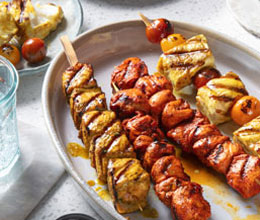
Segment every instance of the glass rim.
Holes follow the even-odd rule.
[[[19,82],[19,76],[17,71],[13,64],[8,60],[4,57],[0,55],[0,63],[3,63],[8,69],[12,76],[13,81],[12,82],[11,86],[8,92],[1,98],[0,99],[0,105],[9,101],[15,94],[17,90]]]

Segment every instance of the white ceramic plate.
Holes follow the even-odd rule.
[[[110,78],[113,67],[129,56],[137,56],[144,60],[148,66],[150,73],[154,72],[158,58],[161,52],[159,46],[149,43],[146,38],[144,24],[140,21],[129,21],[113,24],[89,31],[79,36],[73,44],[79,57],[81,62],[88,62],[93,64],[97,81],[106,94],[108,103],[111,97]],[[104,219],[125,219],[115,211],[111,202],[103,201],[97,194],[92,187],[89,187],[86,181],[96,179],[95,170],[90,167],[89,161],[81,158],[73,158],[68,155],[65,147],[68,142],[81,142],[77,137],[77,132],[73,124],[69,109],[61,90],[61,77],[64,70],[69,66],[64,53],[63,52],[58,55],[49,68],[45,77],[42,93],[42,97],[44,113],[48,129],[53,140],[57,151],[67,170],[72,176],[83,190],[89,201],[92,205]],[[246,47],[235,41],[222,36],[213,31],[190,24],[178,22],[174,22],[176,32],[182,34],[187,37],[201,33],[205,34],[216,59],[216,64],[219,70],[223,73],[232,70],[240,75],[250,93],[260,98],[259,82],[260,80],[260,58],[256,52],[250,50]],[[205,196],[210,203],[212,208],[212,219],[223,219],[227,220],[244,218],[249,215],[257,214],[257,206],[260,202],[260,195],[248,200],[244,200],[225,183],[222,178],[214,174],[210,177],[217,179],[215,183],[212,179],[197,181],[204,183],[203,187]],[[171,219],[170,210],[162,204],[151,189],[149,196],[149,202],[159,213],[159,219]],[[222,131],[230,135],[237,127],[232,123],[228,123],[220,128]],[[129,215],[133,219],[139,220],[144,218],[139,212]],[[194,173],[189,173],[193,179]]]
[[[80,33],[83,21],[83,12],[81,4],[79,0],[65,0],[67,1],[61,0],[33,0],[32,3],[34,4],[38,1],[40,4],[53,3],[61,6],[64,14],[64,18],[55,31],[51,32],[49,36],[45,39],[45,43],[47,47],[47,52],[46,57],[41,63],[37,64],[30,64],[23,59],[20,62],[16,67],[20,76],[27,75],[35,74],[46,70],[49,66],[50,62],[57,54],[62,48],[62,47],[59,41],[60,36],[67,34],[72,40]]]

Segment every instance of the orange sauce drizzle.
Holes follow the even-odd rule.
[[[159,216],[159,215],[156,209],[151,207],[148,205],[141,211],[140,212],[143,217],[150,218],[158,218]]]
[[[85,159],[88,159],[89,157],[87,150],[82,146],[80,144],[76,143],[68,143],[67,148],[67,150],[71,156],[76,157],[81,157]]]
[[[232,197],[230,196],[229,202],[225,201],[221,199],[231,195],[230,188],[227,184],[224,176],[207,167],[198,161],[198,159],[191,155],[182,155],[181,151],[177,149],[176,154],[181,160],[184,167],[185,172],[191,177],[191,181],[197,182],[197,183],[208,186],[215,191],[215,195],[212,199],[214,203],[220,206],[229,213],[233,220],[260,220],[260,199],[254,199],[254,203],[257,209],[257,213],[248,215],[243,218],[239,216],[240,207],[235,205],[236,203],[235,199],[231,199]],[[246,208],[253,208],[249,204]]]
[[[99,187],[95,188],[95,191],[98,191],[102,189],[102,187],[98,186]]]
[[[90,180],[86,182],[88,183],[87,184],[92,187],[95,186],[95,181],[91,180]]]
[[[110,194],[109,194],[108,190],[102,189],[104,190],[100,190],[98,193],[98,194],[103,200],[107,201],[111,200]]]

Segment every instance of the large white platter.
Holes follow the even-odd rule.
[[[45,77],[42,93],[42,99],[45,119],[56,149],[67,170],[83,190],[85,196],[90,203],[104,219],[126,219],[115,211],[111,202],[102,200],[97,194],[93,187],[88,186],[87,181],[96,179],[95,171],[90,165],[89,161],[78,157],[70,157],[65,149],[68,142],[80,142],[77,131],[74,127],[70,114],[69,109],[61,90],[61,78],[63,71],[69,66],[64,53],[60,53],[55,59],[50,66]],[[144,60],[148,66],[150,73],[154,73],[158,58],[161,52],[159,46],[149,43],[146,38],[144,24],[140,21],[127,21],[113,24],[89,31],[79,36],[73,44],[76,51],[81,62],[88,62],[93,64],[97,81],[106,94],[108,103],[111,97],[110,78],[113,67],[129,56],[137,56]],[[178,22],[173,22],[175,27],[175,32],[183,34],[187,38],[193,35],[203,33],[208,38],[209,44],[215,56],[217,68],[223,73],[231,70],[240,75],[250,93],[259,98],[260,98],[259,82],[260,82],[260,58],[258,54],[236,41],[220,35],[216,32],[190,24]],[[201,167],[197,167],[201,172],[198,176],[193,168],[186,171],[191,175],[192,180],[197,181],[203,184],[204,194],[207,199],[210,203],[212,208],[212,219],[216,220],[221,219],[229,220],[234,219],[238,220],[243,219],[260,219],[259,215],[257,215],[260,202],[260,197],[259,195],[249,200],[244,200],[226,184],[222,177],[213,173],[206,179],[202,175],[204,171]],[[171,219],[170,210],[161,203],[155,195],[152,189],[148,197],[150,205],[158,211],[159,215],[158,219],[166,220]],[[223,132],[229,135],[237,128],[233,123],[228,123],[219,127]],[[128,215],[133,219],[145,219],[139,212]],[[192,97],[185,96],[192,101]]]

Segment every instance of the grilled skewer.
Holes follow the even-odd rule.
[[[215,125],[210,124],[208,118],[203,115],[198,111],[192,110],[188,104],[181,99],[169,101],[169,103],[174,102],[173,108],[167,108],[168,103],[163,103],[160,107],[161,112],[156,110],[157,119],[169,138],[176,143],[180,145],[184,152],[193,153],[206,165],[225,175],[229,185],[239,192],[244,198],[249,198],[259,193],[260,189],[259,181],[260,179],[260,158],[246,154],[239,144],[233,143],[230,141],[228,137],[222,135]],[[131,105],[131,97],[137,88],[128,88],[128,90],[121,90],[112,97],[110,106],[112,110],[119,105],[117,97],[118,93],[127,95],[128,102],[121,100],[120,106],[126,105]],[[149,103],[152,97],[158,94],[164,95],[160,89],[155,93],[151,94],[149,88],[143,87],[142,89]],[[157,96],[157,100],[169,100],[164,97]],[[120,115],[123,115],[125,107],[121,109]],[[154,116],[153,108],[150,109],[150,114]],[[144,77],[141,77],[136,83],[142,81]],[[147,81],[149,77],[147,75],[144,81]],[[117,105],[114,107],[115,100],[117,100]],[[155,81],[151,80],[153,82],[153,87],[155,87]],[[144,85],[149,85],[149,83],[145,83]],[[164,121],[163,118],[169,119]]]
[[[87,153],[89,153],[92,167],[96,169],[98,177],[101,181],[108,182],[108,188],[113,200],[116,210],[120,213],[129,213],[144,208],[147,203],[147,196],[150,186],[150,180],[149,175],[142,167],[139,160],[135,159],[136,155],[125,133],[122,128],[121,123],[114,112],[107,110],[105,95],[98,86],[96,80],[94,79],[92,66],[88,64],[83,64],[78,62],[76,55],[67,37],[66,36],[61,38],[63,44],[69,61],[71,65],[63,74],[62,79],[62,86],[63,92],[66,97],[67,101],[70,105],[71,113],[75,126],[79,131],[79,136],[82,140],[85,146]]]
[[[126,62],[132,63],[128,59],[138,60],[143,64],[143,61],[137,58],[129,58],[120,65],[115,67],[115,71],[112,75],[112,80],[111,84],[115,93],[111,100],[110,107],[116,112],[118,116],[124,119],[122,124],[130,140],[133,144],[138,157],[141,161],[143,166],[147,171],[151,172],[151,176],[155,184],[154,188],[157,195],[164,204],[172,208],[173,219],[188,220],[197,220],[208,219],[211,215],[209,203],[203,198],[201,186],[195,183],[190,182],[190,177],[185,173],[180,161],[175,155],[175,147],[166,140],[163,133],[158,126],[158,120],[165,104],[177,101],[171,92],[173,86],[165,77],[158,74],[151,76],[146,75],[136,80],[131,71],[142,71],[136,69],[124,67]],[[116,74],[122,66],[130,71],[124,75],[130,76],[122,80],[130,81],[135,81],[136,88],[122,89],[126,86],[120,86],[117,82]],[[186,113],[180,115],[193,116],[193,111],[186,112],[187,104],[181,101],[182,107],[175,110]],[[160,93],[164,98],[160,98],[160,103],[156,102],[158,97],[156,95]],[[169,109],[175,108],[175,106],[169,106]],[[117,92],[118,87],[123,90]],[[169,114],[167,109],[165,114]],[[153,114],[154,118],[148,114]],[[131,114],[128,113],[131,108]]]
[[[194,84],[195,88],[198,89],[196,98],[198,109],[213,123],[217,125],[231,120],[232,119],[239,125],[243,125],[260,115],[260,101],[256,98],[252,96],[247,96],[247,92],[243,83],[239,77],[234,72],[229,72],[222,76],[219,71],[215,68],[215,62],[212,52],[209,47],[206,37],[203,34],[194,36],[186,40],[178,40],[178,34],[174,34],[172,40],[165,38],[161,41],[161,45],[163,53],[160,57],[157,66],[157,70],[168,78],[172,82],[175,91],[179,91],[185,87]],[[164,47],[164,42],[166,42]]]

